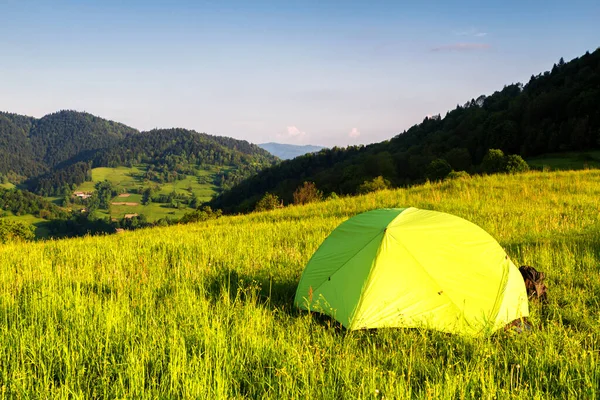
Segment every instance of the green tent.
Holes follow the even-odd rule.
[[[374,210],[354,216],[337,227],[325,240],[309,261],[300,279],[295,298],[295,305],[300,308],[329,315],[348,329],[395,327],[422,327],[446,332],[474,335],[492,332],[515,320],[528,315],[528,302],[523,278],[500,245],[485,231],[471,222],[449,214],[412,208]]]

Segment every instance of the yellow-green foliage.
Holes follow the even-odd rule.
[[[599,222],[600,170],[573,172],[537,172],[458,179],[401,190],[387,190],[367,195],[214,220],[202,223],[129,232],[113,236],[5,245],[0,248],[0,389],[2,396],[29,398],[79,397],[94,398],[307,398],[594,398],[600,397],[600,226]],[[517,265],[529,264],[546,273],[550,299],[547,305],[531,304],[532,330],[521,334],[501,331],[489,338],[467,338],[411,329],[346,332],[325,319],[293,310],[291,303],[302,268],[322,241],[340,222],[359,212],[375,208],[410,206],[449,212],[478,223],[501,242]]]

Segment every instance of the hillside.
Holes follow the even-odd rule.
[[[324,193],[355,194],[362,183],[381,176],[397,187],[424,181],[430,170],[441,164],[457,171],[477,172],[488,149],[501,149],[504,153],[532,157],[547,153],[581,151],[600,148],[600,109],[597,105],[600,101],[600,49],[566,63],[561,59],[551,70],[531,77],[527,84],[511,84],[489,96],[482,95],[447,113],[443,118],[439,115],[429,118],[387,141],[370,145],[327,149],[315,154],[309,154],[286,161],[264,170],[214,199],[210,205],[230,212],[250,210],[267,191],[276,194],[286,202],[291,202],[293,191],[305,181],[313,181]]]
[[[34,177],[53,168],[62,163],[68,162],[75,157],[85,158],[84,153],[114,145],[127,136],[137,132],[136,130],[121,124],[96,117],[90,114],[71,111],[60,111],[43,117],[39,119],[7,113],[0,112],[0,173],[10,176],[17,175],[27,178]]]
[[[144,215],[149,222],[154,222],[160,219],[168,218],[173,220],[178,219],[195,209],[201,204],[210,200],[217,192],[219,188],[214,184],[214,177],[222,174],[224,170],[214,167],[197,170],[194,175],[178,175],[178,179],[159,183],[155,180],[160,177],[155,176],[153,180],[148,179],[147,164],[137,164],[130,167],[100,167],[91,169],[91,179],[76,187],[75,192],[80,193],[93,193],[96,189],[96,185],[101,184],[106,181],[110,182],[114,190],[111,194],[110,209],[100,209],[95,212],[98,217],[120,219],[133,214]],[[80,201],[71,198],[69,206],[75,209],[87,208],[89,201]],[[145,200],[145,193],[149,194]]]
[[[220,190],[228,188],[276,161],[275,157],[257,146],[244,141],[223,137],[214,136],[183,129],[164,129],[141,132],[116,122],[110,121],[85,113],[70,111],[61,111],[39,119],[7,113],[0,113],[0,174],[13,183],[24,183],[25,187],[34,192],[46,196],[63,195],[90,178],[91,168],[106,167],[131,166],[135,164],[145,164],[158,174],[163,174],[165,180],[177,179],[177,175],[193,175],[202,168],[225,167],[222,173],[214,177],[215,184]]]
[[[305,145],[299,145],[285,144],[270,142],[266,143],[258,144],[258,146],[264,149],[270,153],[283,160],[292,159],[299,156],[309,153],[315,153],[325,148],[321,146]]]
[[[249,398],[339,398],[350,392],[356,398],[537,398],[600,397],[598,342],[600,338],[600,273],[598,205],[600,171],[590,170],[574,172],[531,172],[527,174],[482,176],[435,183],[248,215],[225,217],[204,223],[134,231],[118,235],[0,246],[0,285],[8,290],[0,292],[0,311],[5,328],[0,331],[0,360],[6,372],[0,379],[7,397],[55,398],[76,394],[80,397]],[[302,268],[327,235],[340,223],[354,214],[375,208],[410,206],[449,212],[475,222],[497,239],[517,265],[529,264],[547,274],[548,304],[531,303],[531,330],[521,334],[501,331],[488,338],[466,338],[417,329],[388,329],[346,332],[316,315],[297,312],[291,305]]]
[[[46,195],[62,194],[64,185],[80,185],[89,178],[89,172],[92,167],[115,167],[124,166],[131,167],[135,164],[144,164],[146,169],[145,179],[159,183],[170,182],[190,176],[199,175],[201,170],[221,167],[224,172],[214,175],[213,182],[220,190],[228,188],[275,162],[276,158],[265,151],[250,143],[233,139],[217,137],[183,129],[163,129],[133,134],[108,147],[85,154],[85,161],[78,161],[30,180],[27,185],[35,192]]]

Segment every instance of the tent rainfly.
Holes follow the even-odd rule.
[[[493,237],[476,225],[464,219],[445,213],[417,209],[412,208],[379,209],[356,215],[338,226],[324,241],[307,264],[300,280],[294,302],[299,308],[329,315],[349,330],[392,327],[418,327],[472,336],[490,333],[517,319],[528,316],[528,304],[524,281],[519,271]]]

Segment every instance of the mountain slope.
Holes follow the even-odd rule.
[[[299,145],[285,144],[270,142],[266,143],[258,144],[258,146],[264,149],[270,153],[274,155],[283,160],[292,159],[299,156],[309,153],[317,152],[325,148],[321,146],[305,145]]]
[[[7,175],[15,174],[27,178],[38,176],[65,162],[69,164],[73,163],[72,158],[79,156],[84,159],[83,154],[114,145],[127,136],[137,132],[135,129],[85,113],[70,111],[62,111],[45,116],[40,119],[13,114],[0,112],[0,173]]]
[[[552,152],[600,148],[600,71],[600,49],[566,63],[562,59],[549,71],[532,77],[526,85],[511,84],[490,96],[481,96],[447,113],[445,117],[434,116],[387,141],[363,147],[352,146],[345,149],[336,148],[324,150],[317,154],[309,154],[281,163],[263,171],[214,199],[210,205],[228,211],[248,211],[267,192],[275,193],[287,202],[291,201],[293,191],[304,181],[314,181],[319,189],[326,193],[333,192],[344,194],[355,193],[361,183],[381,175],[397,186],[423,181],[428,168],[435,159],[443,159],[455,170],[475,171],[488,149],[500,149],[507,153],[531,156]]]
[[[180,157],[195,163],[200,160],[205,164],[226,165],[243,161],[249,163],[251,158],[255,157],[258,162],[273,162],[275,158],[266,151],[250,143],[227,138],[222,138],[184,129],[176,129],[158,129],[129,136],[116,144],[100,151],[93,157],[94,165],[99,166],[122,165],[134,161],[139,162],[158,161],[164,163],[168,163],[169,158]]]
[[[122,124],[84,113],[73,111],[59,111],[39,119],[7,113],[0,113],[0,173],[9,177],[15,183],[27,179],[27,187],[34,192],[45,195],[61,194],[88,179],[92,167],[121,166],[137,163],[151,164],[153,169],[194,175],[194,169],[209,165],[226,167],[217,178],[220,188],[229,188],[243,179],[274,163],[277,159],[266,151],[248,142],[231,138],[214,136],[183,129],[166,129],[141,132]]]
[[[0,173],[11,176],[13,181],[18,181],[20,177],[30,176],[42,173],[47,169],[44,165],[34,157],[32,145],[27,134],[31,122],[28,124],[26,119],[16,118],[16,115],[0,114]]]
[[[43,117],[35,122],[30,132],[30,136],[35,157],[51,168],[76,156],[86,151],[91,151],[115,145],[128,136],[139,132],[134,129],[119,123],[103,119],[90,114],[72,111],[61,111]]]

